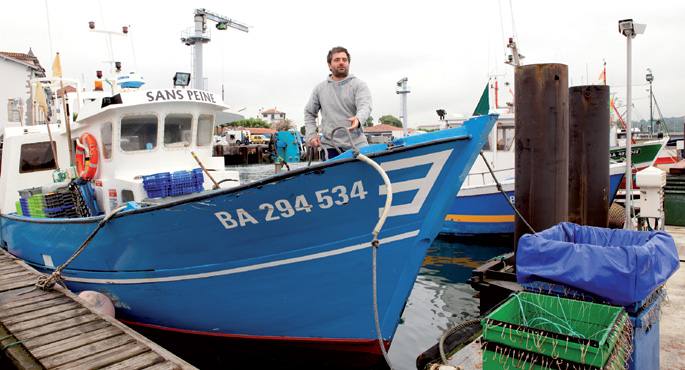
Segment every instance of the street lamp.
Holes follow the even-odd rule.
[[[654,79],[651,69],[647,68],[646,80],[650,86],[650,137],[653,136],[653,106],[652,83]]]
[[[407,95],[410,91],[407,85],[408,79],[409,78],[405,77],[396,82],[397,87],[396,92],[397,94],[401,95],[401,105],[400,107],[401,111],[401,115],[403,127],[403,134],[406,138],[408,129],[407,106]]]
[[[632,230],[631,204],[632,192],[632,130],[631,126],[632,82],[631,74],[632,72],[632,49],[631,40],[638,34],[643,34],[647,25],[634,23],[632,19],[626,19],[618,21],[618,28],[619,32],[626,37],[627,43],[627,94],[626,129],[626,187],[625,210],[625,220],[624,229]]]

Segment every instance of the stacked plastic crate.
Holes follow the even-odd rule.
[[[73,198],[70,192],[64,187],[53,192],[45,194],[44,198],[45,210],[46,216],[50,218],[73,218],[78,216],[75,210]]]
[[[483,332],[483,370],[514,368],[537,369],[559,368],[566,369],[623,369],[630,354],[630,342],[632,335],[632,327],[626,314],[620,307],[616,307],[527,292],[522,292],[513,296],[482,320]]]
[[[197,168],[190,171],[178,171],[171,173],[166,172],[143,176],[143,184],[149,198],[163,198],[169,196],[179,196],[199,192],[203,190],[204,177],[201,169]]]
[[[167,172],[143,176],[143,183],[145,191],[147,192],[148,198],[163,198],[168,196],[170,191],[171,183],[171,175]]]
[[[660,364],[659,355],[659,321],[662,302],[667,294],[664,288],[660,287],[655,290],[645,299],[623,306],[633,327],[632,350],[628,369],[659,369]],[[534,281],[522,284],[526,291],[584,301],[605,304],[610,304],[606,299],[578,289],[564,285],[541,281]]]
[[[672,237],[661,231],[638,231],[616,230],[562,223],[535,235],[525,235],[519,241],[517,252],[517,281],[529,292],[533,292],[557,299],[571,298],[580,302],[599,302],[611,304],[626,312],[634,332],[629,344],[631,351],[627,364],[627,369],[659,370],[659,319],[661,304],[665,295],[663,285],[679,266],[678,254]],[[591,260],[592,268],[587,268]]]
[[[16,206],[18,214],[29,217],[40,218],[71,218],[80,216],[75,210],[75,206],[72,194],[67,187],[61,187],[46,193],[42,193],[38,192],[37,188],[23,190],[19,192],[21,197]]]

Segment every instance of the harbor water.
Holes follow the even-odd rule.
[[[476,293],[467,282],[472,270],[491,258],[511,250],[511,241],[507,239],[500,240],[496,239],[484,241],[450,237],[438,237],[429,249],[407,303],[389,353],[394,368],[404,370],[415,369],[415,362],[418,355],[436,343],[442,333],[459,323],[478,316],[478,300],[472,296]],[[273,174],[274,165],[253,165],[251,166],[231,166],[226,169],[239,170],[242,183],[252,182]],[[291,168],[298,168],[308,165],[305,163],[290,164]],[[317,362],[311,362],[311,368],[321,368]],[[306,368],[310,366],[299,363],[297,368]],[[186,359],[192,363],[193,358]],[[344,368],[345,364],[338,364]]]

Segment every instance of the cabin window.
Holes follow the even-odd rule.
[[[192,122],[193,116],[189,114],[170,114],[165,117],[164,126],[164,147],[186,147],[190,146],[192,139]]]
[[[152,150],[157,146],[157,139],[158,123],[156,115],[142,115],[140,116],[131,116],[122,118],[121,123],[121,135],[120,146],[123,151],[129,151]]]
[[[50,142],[44,142],[30,143],[21,145],[20,162],[20,173],[27,173],[48,170],[52,170],[57,168]],[[54,141],[51,145],[55,146]]]
[[[197,146],[206,146],[211,144],[212,140],[213,132],[212,134],[214,123],[212,115],[204,114],[199,116],[198,122],[197,137]]]
[[[112,154],[112,123],[108,122],[103,125],[101,129],[101,135],[102,145],[103,157],[106,159],[110,159]]]
[[[512,145],[514,141],[514,127],[498,127],[497,132],[497,149],[506,151],[510,150]]]

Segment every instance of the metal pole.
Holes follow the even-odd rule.
[[[408,120],[407,117],[407,97],[406,93],[402,95],[402,102],[403,130],[403,134],[405,138],[407,135]]]
[[[405,138],[407,135],[408,120],[407,115],[407,95],[410,91],[408,90],[407,83],[408,79],[405,77],[397,82],[398,90],[397,88],[396,93],[401,95],[400,105],[401,120],[402,118],[403,134]]]
[[[652,137],[654,133],[653,128],[653,104],[652,85],[652,81],[648,82],[650,83],[650,137]]]
[[[204,29],[203,30],[204,17],[201,15],[194,15],[195,28],[193,38],[196,40],[192,46],[193,50],[193,69],[192,84],[194,89],[204,90],[203,81],[203,42],[202,37]]]
[[[632,80],[631,76],[632,70],[632,44],[631,46],[632,35],[626,36],[627,42],[627,94],[626,128],[626,176],[625,214],[624,229],[628,230],[632,230],[632,219],[631,215],[632,211],[632,160],[632,132],[631,123],[632,85]]]

